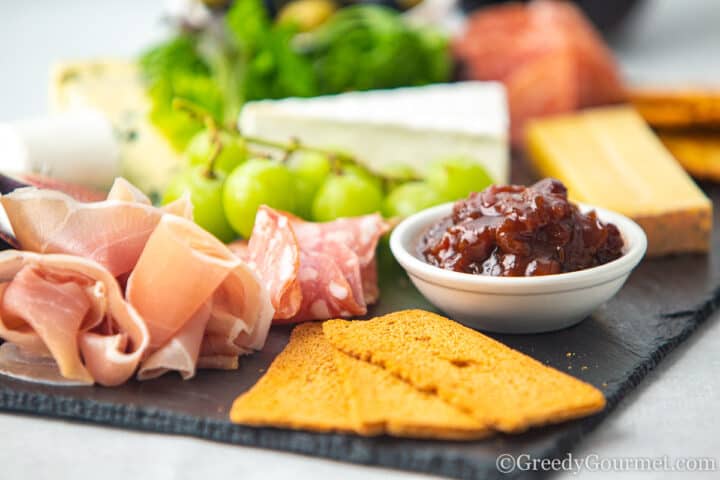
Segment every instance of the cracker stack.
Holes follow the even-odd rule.
[[[673,89],[669,90],[648,88],[630,91],[630,100],[645,120],[656,132],[661,141],[685,169],[690,174],[696,179],[720,182],[720,89],[698,88]]]
[[[588,384],[548,367],[481,334],[435,314],[418,310],[398,312],[368,321],[330,320],[323,324],[309,323],[296,327],[286,348],[275,360],[264,377],[249,391],[236,399],[231,411],[231,420],[236,423],[326,431],[353,432],[362,435],[387,434],[408,437],[446,439],[475,439],[485,437],[494,431],[519,432],[536,425],[558,422],[591,414],[602,409],[606,403],[602,393]]]

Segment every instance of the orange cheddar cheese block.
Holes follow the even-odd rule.
[[[572,200],[616,211],[632,218],[640,224],[648,236],[648,256],[690,252],[706,252],[709,248],[712,225],[712,204],[663,145],[637,112],[632,107],[622,106],[586,110],[575,114],[558,116],[535,121],[529,127],[527,139],[530,159],[541,175],[557,178],[567,186]]]

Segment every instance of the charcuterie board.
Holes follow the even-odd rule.
[[[640,265],[618,296],[579,325],[559,332],[535,335],[493,335],[499,340],[545,363],[591,383],[602,390],[608,399],[608,408],[599,415],[514,436],[500,435],[478,442],[449,442],[408,440],[385,437],[363,438],[349,435],[321,434],[266,428],[251,428],[230,424],[227,414],[234,398],[254,384],[288,340],[290,327],[273,327],[264,351],[243,359],[238,371],[202,371],[192,380],[184,381],[174,374],[144,382],[133,381],[116,388],[42,386],[0,377],[0,410],[95,423],[115,427],[193,436],[228,443],[280,450],[362,464],[375,465],[460,478],[501,478],[494,463],[500,453],[518,454],[525,453],[537,458],[560,456],[574,447],[582,437],[598,425],[665,355],[686,338],[717,308],[720,301],[720,243],[716,226],[711,254],[647,260]],[[406,308],[433,309],[415,289],[390,255],[386,245],[382,245],[379,253],[382,300],[370,311],[370,316]],[[720,200],[720,187],[706,186],[705,191],[715,200]]]

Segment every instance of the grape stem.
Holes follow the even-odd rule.
[[[305,152],[316,153],[327,156],[331,163],[332,170],[337,174],[342,173],[342,163],[360,164],[355,157],[346,153],[304,144],[297,138],[293,138],[288,142],[276,141],[259,137],[244,135],[235,127],[230,127],[223,125],[218,125],[211,113],[201,106],[185,99],[176,97],[172,103],[173,108],[184,111],[193,117],[205,123],[211,136],[214,147],[211,157],[208,172],[210,178],[215,178],[214,167],[215,160],[219,155],[223,146],[219,135],[219,131],[225,131],[233,135],[237,135],[247,143],[279,150],[285,152],[282,160],[283,164],[296,152]],[[373,173],[388,183],[398,180],[410,181],[421,179],[412,175],[402,179],[390,177]]]
[[[191,116],[203,122],[210,136],[212,145],[212,149],[209,156],[206,170],[204,174],[207,178],[213,180],[217,178],[215,171],[215,167],[216,161],[224,147],[220,137],[221,126],[219,127],[213,116],[206,109],[195,103],[182,98],[175,97],[172,103],[173,108],[186,112]]]
[[[219,132],[216,123],[212,117],[206,117],[205,121],[211,140],[213,147],[209,157],[205,174],[207,178],[213,180],[217,178],[215,171],[216,162],[224,146],[221,140]]]
[[[241,136],[246,142],[266,147],[284,151],[287,158],[294,153],[300,151],[322,154],[327,156],[332,160],[337,162],[344,161],[357,163],[356,159],[352,156],[344,153],[322,148],[310,146],[303,143],[298,139],[294,138],[288,143],[270,140],[258,137],[242,135]]]
[[[196,103],[180,97],[175,97],[172,103],[173,108],[183,111],[192,117],[203,122],[211,135],[211,137],[219,139],[219,131],[223,130],[234,135],[239,135],[245,142],[284,151],[287,157],[298,151],[312,152],[326,155],[332,159],[342,160],[354,163],[357,163],[353,156],[340,152],[306,145],[296,138],[287,143],[251,136],[244,135],[235,128],[231,128],[223,125],[218,125],[210,112]]]

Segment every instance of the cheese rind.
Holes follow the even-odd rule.
[[[422,175],[433,162],[448,156],[464,156],[474,159],[484,167],[496,183],[505,183],[509,180],[508,117],[504,90],[501,84],[493,82],[466,82],[462,83],[359,92],[303,99],[297,98],[251,102],[244,106],[240,119],[240,129],[244,134],[263,137],[278,141],[287,141],[294,137],[309,144],[346,151],[358,157],[359,161],[375,172],[390,176],[408,166],[415,174]]]
[[[709,248],[712,225],[712,204],[657,138],[639,115],[631,107],[613,107],[588,110],[572,115],[566,115],[539,120],[532,123],[528,131],[528,148],[531,159],[540,174],[557,178],[567,186],[571,199],[620,212],[638,221],[648,235],[648,255],[655,256],[673,253],[694,252],[706,252]]]

